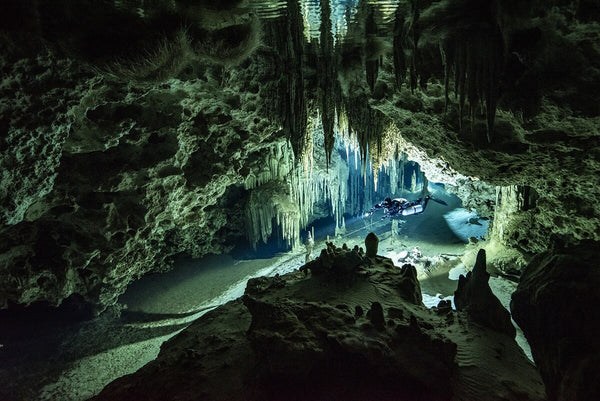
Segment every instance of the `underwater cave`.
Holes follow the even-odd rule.
[[[600,175],[600,3],[596,0],[45,0],[3,0],[0,13],[0,400],[323,400],[584,401],[600,399]]]

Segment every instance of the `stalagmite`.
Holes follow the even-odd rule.
[[[372,232],[370,232],[365,239],[366,255],[370,257],[374,257],[377,255],[379,240],[377,236]]]

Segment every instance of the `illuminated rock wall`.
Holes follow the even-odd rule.
[[[597,10],[587,2],[557,2],[553,8],[527,3],[523,9],[499,9],[500,20],[486,19],[486,24],[500,27],[509,50],[496,97],[489,93],[471,93],[479,86],[461,81],[469,67],[463,58],[445,59],[456,40],[446,1],[429,10],[424,1],[420,24],[408,24],[419,16],[401,4],[392,17],[381,18],[381,9],[362,1],[350,14],[345,39],[331,37],[326,23],[310,43],[306,40],[301,9],[295,1],[286,2],[285,13],[254,25],[251,13],[237,2],[189,7],[187,2],[170,2],[164,13],[155,12],[160,2],[103,2],[107,9],[98,11],[96,2],[60,2],[53,8],[42,2],[10,0],[1,5],[0,187],[0,305],[46,300],[56,305],[75,292],[101,307],[112,303],[128,283],[149,271],[166,269],[177,255],[198,255],[229,250],[228,233],[239,228],[248,192],[234,205],[221,204],[228,188],[246,188],[252,192],[266,185],[281,184],[276,193],[289,195],[290,202],[261,203],[263,217],[248,217],[252,243],[266,239],[269,216],[285,224],[286,241],[297,242],[296,231],[313,219],[315,200],[331,202],[331,213],[339,225],[343,213],[357,214],[398,186],[401,168],[389,163],[394,154],[407,153],[431,182],[468,183],[469,190],[455,190],[466,205],[491,218],[495,199],[490,201],[489,185],[504,188],[494,224],[497,242],[530,255],[559,243],[568,245],[583,240],[600,240],[600,193],[598,67],[599,62]],[[361,168],[351,165],[344,167],[331,136],[337,132],[355,141],[364,166],[385,167],[372,187],[359,184]],[[519,198],[506,188],[516,186],[538,194],[527,209],[518,207]],[[190,45],[195,56],[184,57],[176,68],[160,62],[186,48]],[[154,74],[133,76],[131,67],[145,54],[144,67],[157,67]],[[309,146],[313,155],[331,153],[331,159],[305,164]],[[443,33],[427,28],[429,17],[438,15]],[[98,47],[109,33],[129,40]],[[522,13],[514,25],[506,25],[503,16]],[[323,139],[312,138],[312,129],[321,123]],[[133,52],[124,60],[110,48]],[[188,26],[189,38],[182,42],[181,25]],[[454,39],[439,51],[441,37]],[[90,49],[104,52],[101,59],[92,57]],[[106,25],[109,10],[119,17]],[[502,64],[492,60],[474,69]],[[265,198],[258,191],[251,202]],[[399,42],[406,58],[399,59]],[[215,59],[215,49],[222,53],[223,59]],[[228,43],[223,35],[239,39]],[[257,44],[257,28],[263,37]]]

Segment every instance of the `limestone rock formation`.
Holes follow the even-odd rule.
[[[598,308],[600,304],[600,274],[598,256],[599,243],[593,242],[584,242],[580,246],[556,251],[550,251],[537,255],[524,270],[516,292],[512,295],[511,308],[515,320],[523,330],[531,346],[533,356],[546,386],[549,401],[588,400],[600,398],[600,342],[598,338],[600,327],[600,312]]]
[[[374,257],[377,255],[379,239],[378,238],[373,232],[369,233],[365,239],[366,255],[369,257]]]
[[[345,278],[349,279],[353,278],[361,265],[365,263],[365,258],[364,251],[356,245],[351,251],[344,243],[343,248],[339,249],[331,242],[326,242],[326,249],[322,249],[320,256],[314,260],[301,267],[301,271],[309,271],[314,275],[326,274],[341,279]]]
[[[0,6],[0,33],[12,36],[21,43],[3,41],[0,47],[9,55],[45,46],[64,56],[93,66],[105,76],[144,82],[160,82],[176,76],[187,67],[199,62],[230,66],[239,64],[250,56],[260,44],[261,32],[258,20],[241,2],[221,3],[217,6],[204,2],[175,1],[171,2],[150,2],[141,0],[119,1],[94,1],[84,0],[77,2],[59,0],[51,2],[32,0],[6,0]],[[13,21],[23,21],[19,25]]]
[[[262,159],[264,152],[284,140],[276,124],[257,114],[255,105],[260,94],[221,88],[219,71],[208,69],[202,79],[176,80],[154,87],[126,87],[119,83],[90,76],[73,63],[50,54],[14,63],[3,63],[2,103],[0,107],[5,133],[2,138],[2,226],[0,230],[0,306],[6,306],[8,301],[25,304],[42,300],[57,305],[72,294],[79,294],[100,310],[113,303],[131,281],[147,272],[166,270],[178,254],[201,256],[208,252],[226,252],[224,227],[230,218],[225,194],[228,187],[243,184],[248,174],[255,174],[247,160]],[[231,71],[229,77],[243,85],[250,81],[250,76]],[[45,92],[54,85],[63,87],[62,91]]]
[[[323,130],[322,151],[331,157],[335,131],[357,143],[365,166],[383,167],[398,152],[410,153],[430,179],[464,186],[455,191],[467,205],[494,219],[491,239],[516,256],[503,258],[498,270],[517,278],[523,265],[535,254],[600,239],[600,131],[600,13],[597,0],[557,0],[521,2],[456,0],[400,2],[395,12],[374,1],[360,1],[347,25],[346,37],[333,37],[332,1],[319,2],[324,19],[318,41],[305,38],[305,19],[298,1],[279,2],[286,12],[258,22],[250,8],[261,2],[239,1],[5,0],[0,4],[0,307],[41,301],[56,305],[67,299],[91,303],[98,311],[115,302],[128,284],[148,272],[167,270],[176,257],[228,252],[232,237],[245,233],[243,205],[249,198],[251,207],[274,194],[290,195],[297,204],[262,205],[260,237],[275,217],[283,217],[286,236],[294,242],[318,198],[328,191],[338,225],[345,210],[344,194],[358,199],[362,186],[347,183],[348,170],[339,172],[334,191],[298,185],[304,176],[293,169],[292,159],[280,157],[280,150],[289,146],[294,157],[309,164],[312,126]],[[536,330],[551,323],[554,314],[545,309],[539,315],[521,312],[520,321],[530,337],[551,397],[559,398],[588,382],[592,364],[583,354],[580,368],[566,356],[569,333],[543,338]],[[396,293],[413,307],[421,294],[413,285],[413,267],[402,269],[405,280],[363,267],[366,259],[360,251],[346,250],[339,264],[334,249],[306,269],[312,273],[298,282],[345,278],[339,286],[357,286],[365,279],[386,281],[382,294]],[[541,272],[525,275],[521,293],[546,299],[546,291],[559,286],[563,272],[552,278],[553,254],[544,252],[529,269]],[[461,281],[461,291],[487,300],[485,267],[479,262],[471,284]],[[470,300],[466,308],[482,322],[510,332],[504,312],[488,321]],[[250,322],[248,307],[239,302],[226,306],[239,316],[226,321]],[[581,294],[556,307],[588,311],[586,298]],[[385,313],[394,310],[378,296],[347,307],[369,311],[373,302],[380,302]],[[584,332],[589,322],[565,317],[565,326],[574,334]],[[421,328],[421,321],[397,306],[403,324]],[[514,298],[516,315],[527,305],[520,294]],[[284,304],[282,314],[288,317],[298,312],[297,306]],[[592,267],[599,254],[597,246],[584,264]],[[268,300],[257,299],[257,309],[270,309]],[[590,278],[596,270],[582,268],[580,276]],[[218,341],[204,333],[202,346]],[[307,308],[321,316],[325,310],[313,305]],[[380,335],[393,335],[387,321]],[[346,320],[346,312],[336,312],[337,322]],[[584,285],[570,275],[563,282]],[[192,355],[213,350],[191,348]],[[375,256],[374,266],[388,263]],[[562,382],[557,372],[566,372]]]
[[[163,345],[159,357],[135,373],[117,380],[106,387],[94,400],[139,399],[153,400],[168,399],[190,400],[194,399],[303,400],[334,399],[421,400],[480,399],[491,400],[543,400],[544,396],[541,383],[536,371],[510,336],[471,323],[469,317],[448,309],[438,312],[428,310],[421,303],[406,302],[412,296],[399,284],[405,280],[404,274],[387,259],[379,257],[364,260],[355,267],[354,280],[340,282],[330,275],[306,275],[300,271],[270,278],[251,279],[242,298],[224,305],[205,315],[180,334]],[[329,259],[340,266],[347,261],[346,249],[331,248]],[[366,316],[354,311],[369,310]],[[407,288],[410,293],[418,292],[416,288]],[[410,285],[418,287],[418,281]]]
[[[430,177],[454,184],[468,183],[469,191],[457,190],[466,205],[489,217],[494,203],[487,184],[509,188],[502,195],[534,193],[540,197],[525,207],[517,207],[496,226],[500,242],[530,255],[548,249],[556,241],[573,244],[583,239],[599,239],[600,193],[593,183],[600,172],[598,152],[598,28],[590,2],[551,2],[553,8],[531,3],[515,10],[503,6],[490,15],[483,6],[459,20],[483,16],[484,26],[498,28],[504,35],[506,63],[468,56],[455,39],[462,38],[481,48],[471,30],[453,24],[450,3],[419,2],[409,11],[402,3],[395,14],[395,33],[387,39],[375,5],[361,2],[354,21],[349,21],[347,38],[334,46],[328,23],[322,25],[320,46],[313,46],[303,37],[303,16],[296,2],[288,2],[286,16],[262,22],[262,40],[246,2],[211,3],[120,1],[83,1],[77,4],[10,0],[2,3],[0,35],[2,82],[0,89],[1,211],[3,236],[14,240],[3,242],[2,257],[9,273],[3,275],[0,303],[45,300],[55,304],[74,292],[101,306],[113,301],[121,289],[101,290],[104,283],[128,282],[150,270],[164,270],[174,255],[222,251],[223,237],[236,230],[217,201],[228,186],[257,181],[262,172],[263,149],[277,149],[286,137],[296,157],[302,156],[309,141],[308,116],[317,116],[326,134],[322,144],[330,154],[334,121],[340,132],[355,136],[365,159],[368,149],[377,167],[398,150],[412,152]],[[487,81],[462,82],[485,66],[504,67],[497,94],[472,90]],[[442,17],[439,28],[444,32],[446,59],[430,20],[435,14]],[[409,69],[412,90],[401,84],[401,69]],[[489,113],[472,104],[485,93]],[[521,13],[514,26],[495,18]],[[463,110],[470,110],[472,124],[458,124]],[[385,41],[395,42],[404,53],[395,55]],[[336,216],[343,214],[343,200],[335,199]],[[480,143],[489,128],[494,127],[490,143]],[[488,31],[483,37],[491,37],[497,51],[499,36]],[[458,79],[454,93],[444,78]],[[48,265],[60,265],[60,272],[49,273]],[[461,1],[458,6],[467,8],[473,2]],[[197,168],[206,160],[209,168]]]
[[[508,335],[514,338],[516,331],[512,324],[510,314],[502,305],[500,301],[492,292],[488,282],[490,276],[486,269],[486,254],[484,249],[480,249],[477,255],[476,261],[472,271],[468,272],[466,276],[460,275],[458,283],[458,287],[454,294],[454,299],[457,311],[464,310],[476,322],[490,328]]]

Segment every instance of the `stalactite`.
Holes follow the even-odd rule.
[[[291,181],[291,198],[294,203],[298,205],[299,215],[299,225],[304,228],[309,222],[310,217],[314,214],[314,205],[323,200],[329,200],[331,205],[331,214],[339,225],[341,222],[342,217],[345,212],[345,201],[348,196],[348,168],[347,164],[337,160],[328,170],[318,169],[314,169],[308,177],[304,170],[297,169],[290,175]]]
[[[273,48],[273,76],[280,77],[267,95],[274,100],[268,106],[271,110],[272,118],[277,121],[281,121],[282,126],[291,144],[296,158],[300,159],[307,145],[306,134],[307,112],[307,103],[305,91],[304,73],[302,61],[305,53],[305,44],[303,19],[298,1],[293,0],[287,0],[287,17],[274,20],[265,25],[265,43]]]
[[[322,0],[321,4],[320,49],[317,68],[319,83],[319,101],[321,112],[323,128],[325,136],[325,146],[327,158],[327,163],[329,163],[333,149],[335,140],[334,135],[334,125],[336,110],[335,101],[337,97],[336,93],[337,87],[337,75],[335,70],[334,57],[333,37],[331,30],[331,8],[329,0]]]
[[[498,1],[465,0],[453,1],[443,0],[432,5],[421,14],[420,20],[423,27],[430,30],[443,39],[441,49],[442,60],[444,64],[446,104],[448,103],[450,79],[451,72],[454,71],[454,92],[458,100],[460,130],[464,129],[465,106],[471,124],[478,114],[485,114],[487,124],[486,141],[491,142],[494,125],[500,81],[506,56],[506,51],[503,30],[503,8]]]
[[[415,173],[415,190],[418,185],[419,177],[423,176],[414,163],[406,163],[406,155],[401,153],[393,153],[391,157],[381,168],[378,172],[377,188],[375,188],[375,170],[370,168],[366,168],[366,173],[363,173],[363,164],[369,164],[369,160],[363,160],[359,159],[359,164],[349,163],[348,198],[346,202],[346,212],[352,215],[358,215],[363,213],[371,208],[373,204],[381,202],[386,197],[402,197],[405,190],[411,191],[411,184],[413,172]],[[358,154],[358,149],[351,149],[348,160],[352,159],[353,154]],[[426,179],[421,177],[421,182],[425,183]],[[404,182],[404,176],[408,177],[408,181]]]
[[[382,143],[381,139],[386,128],[389,123],[389,119],[378,110],[374,109],[369,106],[369,99],[366,93],[348,98],[344,98],[344,107],[348,116],[348,123],[351,129],[353,135],[360,148],[360,158],[367,161],[369,152],[377,160],[381,150]],[[363,168],[367,167],[363,162]]]
[[[309,119],[310,135],[315,143],[315,160],[311,162],[310,169],[295,162],[291,147],[285,143],[274,145],[267,153],[260,166],[256,166],[246,180],[245,185],[251,192],[250,199],[246,206],[246,219],[248,239],[255,246],[260,241],[267,242],[268,238],[275,233],[290,246],[298,244],[300,230],[308,225],[315,212],[314,207],[320,202],[326,202],[330,207],[330,214],[335,219],[337,229],[345,228],[344,214],[349,196],[349,165],[354,164],[344,162],[338,152],[327,169],[324,147],[325,138],[318,112]],[[283,189],[276,181],[289,183]]]
[[[367,83],[372,92],[374,90],[375,84],[379,71],[379,64],[380,62],[378,57],[372,58],[366,56],[365,65],[366,77]],[[374,10],[370,6],[368,15],[366,19],[365,28],[365,39],[364,46],[372,46],[375,38],[377,37],[377,27],[374,16]],[[370,49],[365,49],[363,53],[368,54]]]
[[[398,184],[398,179],[397,158],[395,157],[393,159],[388,160],[389,166],[390,186],[390,190],[393,194],[397,192]]]
[[[511,231],[506,226],[512,223],[512,217],[522,209],[522,198],[520,194],[519,186],[514,186],[500,187],[496,187],[496,205],[494,213],[492,232],[492,237],[504,245],[507,242],[509,233],[504,231]]]
[[[294,158],[290,144],[286,141],[274,142],[267,150],[264,159],[260,163],[250,167],[250,171],[244,182],[245,189],[250,190],[259,186],[275,180],[282,181],[288,176],[294,165]]]
[[[289,246],[294,246],[299,243],[299,235],[300,231],[299,222],[299,212],[296,204],[290,201],[290,196],[285,187],[271,183],[254,189],[250,194],[250,198],[246,207],[246,229],[249,242],[256,248],[257,243],[261,240],[266,243],[274,231],[273,221],[277,225],[274,227],[279,230],[281,237]]]
[[[396,20],[395,22],[393,43],[394,45],[394,62],[396,85],[399,88],[402,84],[406,76],[407,69],[409,73],[409,86],[412,92],[416,89],[418,84],[419,62],[419,51],[418,44],[420,36],[420,31],[418,25],[421,7],[419,0],[410,0],[407,2],[399,2],[395,15]]]

